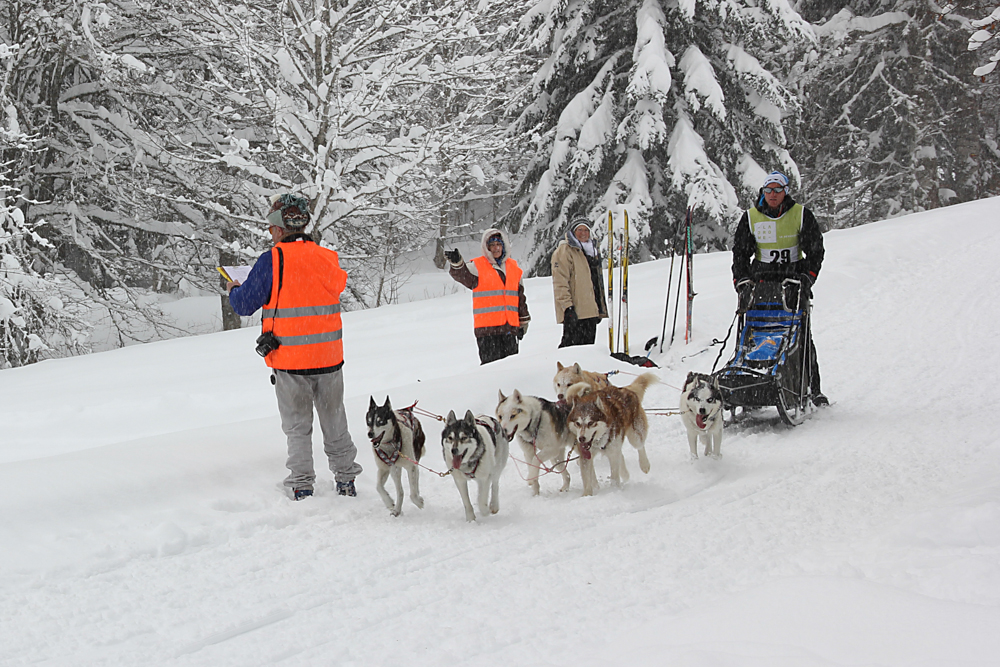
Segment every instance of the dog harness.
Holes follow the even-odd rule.
[[[541,415],[539,415],[533,429],[532,429],[530,421],[527,429],[522,433],[521,438],[533,447],[537,451],[536,443],[541,424]],[[530,439],[526,435],[530,432],[533,430],[534,432]]]
[[[498,421],[490,416],[483,419],[476,418],[475,423],[480,426],[484,427],[489,433],[494,445],[494,451],[496,446],[496,433],[499,429],[500,425]],[[471,479],[475,479],[475,475],[481,462],[482,458],[485,453],[485,444],[481,442],[474,456],[475,463],[472,468],[471,472],[460,471]]]
[[[401,452],[401,432],[397,423],[395,437],[386,444],[396,445],[392,454],[388,454],[381,448],[380,443],[373,442],[373,448],[376,455],[382,462],[388,466],[394,465],[399,459]],[[406,408],[396,411],[397,415],[412,432],[416,432],[416,418],[411,409]]]

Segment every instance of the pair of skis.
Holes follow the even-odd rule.
[[[693,301],[696,294],[693,287],[693,255],[692,210],[689,206],[684,219],[685,231],[684,245],[680,270],[682,274],[686,274],[687,284],[685,342],[690,342],[692,334],[692,323]],[[680,231],[681,220],[678,225],[671,239],[671,259],[662,331],[660,338],[660,346],[659,350],[662,354],[669,308],[676,253],[675,244]],[[670,344],[674,342],[679,308],[682,279],[679,274],[675,302],[674,314]]]
[[[619,265],[621,272],[620,306],[618,310],[618,330],[622,333],[623,343],[623,351],[627,355],[629,351],[628,324],[628,266],[629,228],[627,211],[623,211],[624,222],[622,236],[623,240],[619,248]],[[609,210],[608,215],[608,269],[607,300],[609,323],[609,351],[613,354],[617,351],[618,341],[615,331],[614,261],[615,255],[614,240],[614,221],[613,212]]]

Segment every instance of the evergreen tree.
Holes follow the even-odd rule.
[[[805,199],[828,228],[852,226],[920,210],[976,199],[1000,192],[1000,155],[997,151],[995,95],[979,87],[971,75],[972,61],[967,49],[967,20],[953,12],[942,13],[921,1],[901,0],[890,2],[804,3],[800,8],[804,16],[817,22],[818,45],[792,53],[788,61],[789,79],[797,87],[804,106],[794,130],[794,155],[802,170]]]
[[[548,258],[568,220],[577,214],[589,217],[602,236],[608,210],[624,204],[630,217],[630,243],[659,256],[678,219],[688,206],[695,208],[695,238],[698,248],[723,248],[741,207],[757,190],[767,172],[780,168],[796,179],[798,171],[787,150],[782,117],[795,109],[794,95],[759,61],[764,52],[810,38],[810,27],[784,0],[762,3],[751,0],[623,0],[541,0],[522,21],[526,41],[545,57],[523,99],[523,110],[513,127],[536,155],[528,165],[507,223],[534,235],[535,245],[529,261],[536,273],[548,273]]]
[[[971,26],[975,31],[969,36],[968,51],[978,50],[997,35],[998,25],[1000,25],[1000,6],[994,6],[987,16],[973,20]],[[986,62],[974,70],[973,74],[984,78],[995,70],[997,63],[1000,59],[1000,50],[997,50]],[[949,13],[955,9],[953,4],[946,7]]]

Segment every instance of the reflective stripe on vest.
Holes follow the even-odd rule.
[[[333,367],[343,362],[341,307],[338,297],[346,285],[347,274],[339,266],[337,253],[307,241],[295,241],[281,244],[272,249],[272,289],[270,299],[263,309],[262,330],[273,331],[281,345],[264,359],[271,368],[286,370],[308,370]]]
[[[748,210],[748,217],[751,231],[756,240],[756,260],[763,263],[786,263],[798,261],[802,258],[799,246],[799,234],[802,226],[803,208],[800,204],[795,204],[778,219],[770,218],[755,207]]]
[[[506,283],[501,282],[499,274],[494,265],[486,257],[480,256],[473,260],[478,272],[478,285],[473,291],[473,303],[474,325],[475,329],[508,325],[516,327],[520,325],[519,308],[519,287],[522,271],[514,260],[507,257],[504,267]]]

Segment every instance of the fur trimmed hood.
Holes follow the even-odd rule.
[[[510,245],[508,237],[504,231],[493,227],[484,230],[481,241],[481,248],[484,257],[493,262],[499,267],[503,267],[505,261],[509,256]],[[493,235],[500,235],[503,245],[503,253],[500,258],[494,260],[487,247],[487,242]]]

